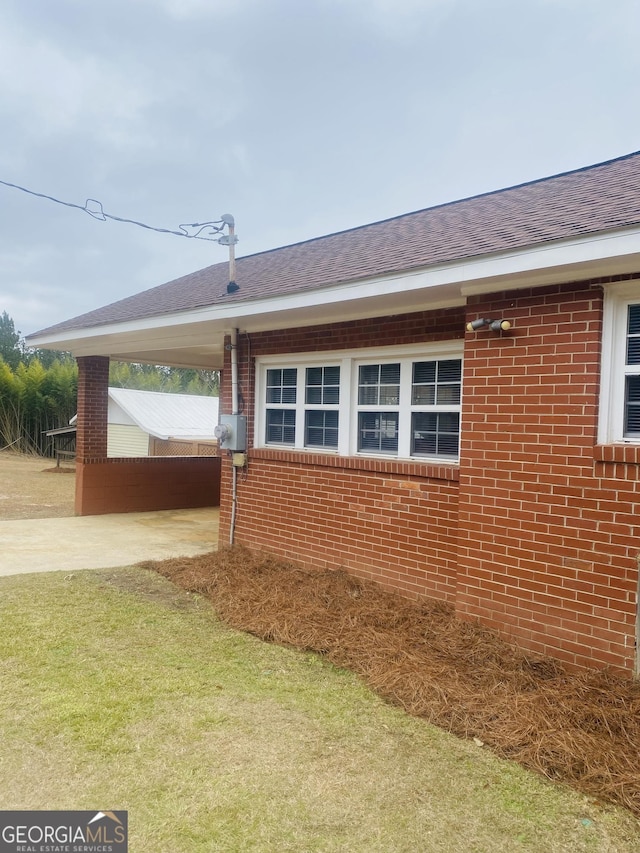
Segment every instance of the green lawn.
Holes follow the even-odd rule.
[[[640,824],[623,810],[610,808],[496,758],[476,743],[461,741],[384,703],[349,672],[331,666],[317,656],[267,644],[221,625],[205,600],[186,594],[152,572],[129,568],[112,571],[27,575],[0,579],[0,809],[128,809],[131,853],[191,853],[225,851],[389,853],[535,851],[604,851],[637,853],[640,848]]]

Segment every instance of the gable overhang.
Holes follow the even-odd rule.
[[[235,328],[249,334],[263,331],[313,326],[464,305],[470,295],[537,287],[565,282],[640,272],[640,225],[629,228],[490,255],[479,256],[402,273],[346,282],[311,290],[244,300],[133,320],[31,336],[29,346],[70,351],[76,356],[103,355],[115,360],[206,369],[220,369],[223,363],[225,335]]]

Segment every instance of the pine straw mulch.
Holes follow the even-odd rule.
[[[141,563],[187,590],[206,596],[225,623],[263,639],[320,653],[335,664],[359,674],[381,697],[458,736],[480,740],[497,754],[604,801],[621,804],[640,817],[640,684],[604,671],[571,671],[552,659],[534,657],[506,643],[488,629],[456,619],[450,606],[435,601],[413,602],[340,571],[309,572],[264,554],[255,554],[237,547],[198,557]]]

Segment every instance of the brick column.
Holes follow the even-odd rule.
[[[78,463],[84,463],[89,460],[106,458],[107,452],[108,383],[109,373],[109,358],[102,356],[78,357],[77,446],[76,454]]]

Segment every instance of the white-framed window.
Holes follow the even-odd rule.
[[[340,390],[340,364],[323,364],[306,366],[265,367],[264,378],[264,443],[268,445],[299,446],[301,431],[303,435],[303,446],[311,448],[320,447],[334,449],[338,448],[338,433]]]
[[[640,443],[640,280],[609,285],[605,292],[602,355],[600,409],[598,441],[603,444],[620,442]]]
[[[427,459],[457,462],[459,457],[460,418],[462,384],[462,345],[458,341],[418,346],[320,354],[314,353],[291,356],[268,356],[258,358],[256,364],[256,416],[255,445],[259,447],[285,447],[303,450],[321,450],[338,454]]]

